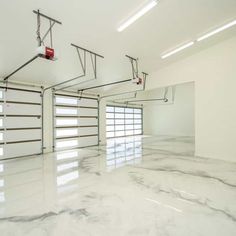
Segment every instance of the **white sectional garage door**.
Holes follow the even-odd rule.
[[[13,88],[8,88],[0,87],[0,159],[6,159],[37,154],[40,154],[42,151],[42,125],[41,121],[42,115],[41,92],[39,91],[21,89]]]
[[[98,100],[95,98],[85,97],[81,97],[69,95],[61,94],[54,94],[54,150],[58,150],[85,147],[98,145]]]

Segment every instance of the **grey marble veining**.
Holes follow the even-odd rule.
[[[236,164],[217,160],[194,156],[194,140],[190,137],[178,137],[165,136],[161,137],[133,137],[111,140],[105,145],[86,149],[72,150],[18,160],[1,162],[0,167],[0,236],[20,235],[29,236],[53,235],[57,236],[66,235],[124,236],[128,235],[143,236],[210,236],[232,236],[236,235]]]

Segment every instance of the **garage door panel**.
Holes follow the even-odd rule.
[[[87,127],[83,128],[79,128],[78,131],[79,136],[84,135],[89,135],[98,134],[98,127]]]
[[[92,116],[97,117],[98,115],[98,109],[96,108],[74,108],[56,107],[55,112],[56,116],[61,117],[70,117],[87,116]]]
[[[97,125],[98,123],[98,119],[96,118],[79,118],[78,121],[79,126],[88,126]]]
[[[73,136],[79,136],[90,135],[97,134],[98,132],[98,127],[83,127],[79,128],[67,128],[57,129],[56,132],[56,138],[68,137]]]
[[[3,100],[3,99],[7,101],[14,101],[21,102],[30,101],[32,103],[41,103],[41,100],[40,93],[27,91],[13,90],[10,89],[4,94],[4,90],[1,89],[4,95],[2,97],[2,99],[0,95],[0,99]]]
[[[17,129],[22,128],[37,128],[41,127],[41,117],[40,119],[36,117],[8,117],[8,118],[4,120],[4,125],[3,125],[6,129],[13,128]]]
[[[88,99],[84,98],[84,99],[82,98],[78,100],[78,106],[91,107],[97,107],[98,105],[97,99]]]
[[[5,142],[12,142],[17,141],[15,142],[21,141],[32,140],[36,140],[41,139],[41,131],[40,129],[37,129],[33,130],[15,130],[3,131],[3,137]]]
[[[80,116],[98,116],[98,109],[84,108],[80,108],[78,114]]]
[[[78,139],[79,141],[79,147],[81,147],[92,146],[97,145],[98,141],[98,137],[96,136],[92,136],[90,137],[83,137]]]
[[[94,145],[98,145],[98,103],[97,99],[82,98],[73,96],[63,96],[57,93],[54,98],[54,106],[55,104],[54,113],[54,126],[55,124],[54,130],[55,136],[54,142],[54,146],[57,150],[74,148],[75,147],[82,147]]]
[[[4,145],[3,155],[1,156],[0,157],[2,159],[13,158],[17,157],[30,155],[39,154],[41,153],[41,142],[39,141],[35,142],[23,143],[9,144]]]
[[[21,104],[7,103],[3,105],[3,110],[6,115],[39,115],[40,117],[41,113],[41,106],[39,105],[37,105]]]
[[[27,89],[23,89],[15,88],[8,87],[7,89],[0,89],[0,110],[1,114],[0,119],[0,140],[1,144],[0,153],[0,159],[5,159],[38,154],[42,152],[42,117],[41,94],[39,91],[35,91]]]

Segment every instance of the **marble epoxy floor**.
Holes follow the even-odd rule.
[[[124,139],[110,140],[107,146],[96,147],[50,154],[44,156],[4,162],[0,162],[0,236],[25,235],[39,236],[50,235],[57,236],[66,235],[123,236],[127,235],[174,236],[223,236],[236,236],[236,164],[222,161],[198,157],[194,157],[194,141],[188,137],[132,137]]]

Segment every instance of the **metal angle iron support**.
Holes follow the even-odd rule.
[[[104,57],[96,53],[82,47],[78,46],[74,44],[71,44],[71,46],[75,47],[77,52],[81,68],[82,68],[83,73],[80,75],[69,80],[64,81],[60,83],[53,85],[47,88],[46,89],[46,90],[58,87],[58,86],[67,84],[71,82],[75,81],[80,78],[85,77],[87,73],[87,65],[86,60],[87,62],[87,58],[86,54],[89,53],[90,55],[92,65],[95,78],[94,79],[98,78],[97,77],[97,57],[104,58]],[[55,91],[59,91],[70,88],[70,87],[74,87],[74,86],[89,82],[92,80],[89,80],[85,81],[79,81],[78,83],[74,84],[71,85],[71,84],[61,88],[56,89]],[[81,50],[83,53],[83,55],[81,55]]]
[[[40,10],[33,10],[33,14],[34,12],[37,16],[37,34],[38,46],[40,46],[45,43],[44,42],[45,39],[48,35],[49,33],[50,37],[50,41],[51,47],[53,46],[52,33],[52,29],[56,23],[57,24],[61,25],[63,24],[59,21],[40,12]],[[41,31],[40,33],[41,23],[41,17],[49,21],[49,27],[47,31],[46,32],[42,38],[41,36]]]
[[[121,102],[111,101],[109,101],[113,104],[116,104],[126,107],[126,108],[135,106],[139,106],[143,107],[143,104],[139,104],[131,103],[133,104],[129,103],[131,104]]]
[[[138,69],[138,58],[135,58],[128,55],[126,55],[127,59],[128,57],[131,63],[132,71],[133,79],[137,77],[138,77],[139,70]]]
[[[167,97],[168,89],[169,88],[165,88],[164,94],[163,98],[157,98],[145,99],[127,100],[123,102],[126,104],[130,104],[136,102],[147,102],[160,101],[164,101],[165,103],[169,101]]]

